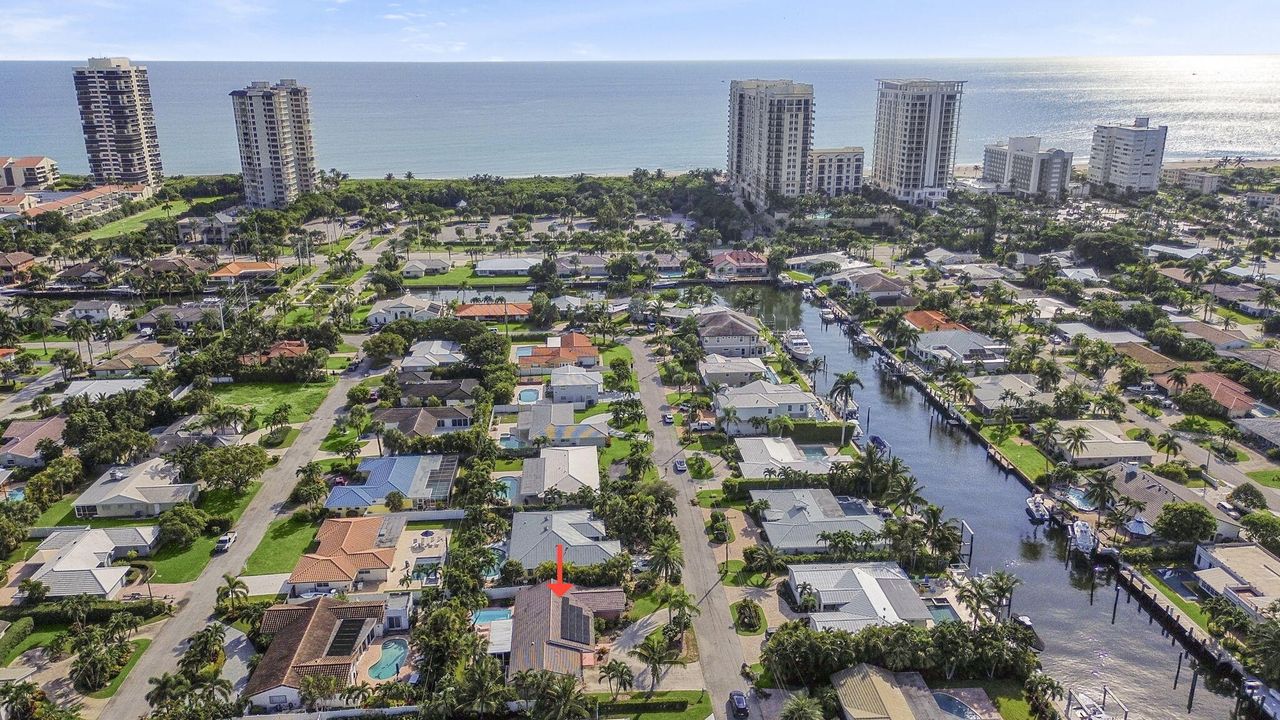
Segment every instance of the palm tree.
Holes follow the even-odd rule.
[[[624,662],[616,658],[603,665],[600,671],[600,679],[607,682],[612,694],[612,700],[616,700],[620,692],[630,690],[634,685],[634,674],[630,667]]]
[[[1068,428],[1062,433],[1061,442],[1063,447],[1074,456],[1085,449],[1087,441],[1091,438],[1091,434],[1088,428],[1083,426],[1074,426]]]
[[[979,621],[985,621],[984,610],[991,605],[991,594],[987,585],[982,579],[973,579],[963,580],[957,585],[956,598],[969,612],[973,620],[973,626],[976,630]]]
[[[1084,492],[1085,499],[1096,507],[1100,514],[1104,513],[1115,503],[1118,493],[1115,487],[1115,482],[1111,475],[1104,471],[1098,471],[1090,474]]]
[[[1187,387],[1189,374],[1193,371],[1191,368],[1185,365],[1179,365],[1168,372],[1167,379],[1170,387],[1176,389],[1175,395],[1180,393]]]
[[[926,501],[921,493],[922,488],[914,477],[910,475],[898,478],[891,482],[882,500],[888,505],[897,510],[905,509],[909,514],[919,507],[925,505]]]
[[[1182,446],[1176,435],[1171,432],[1165,432],[1158,436],[1154,443],[1155,449],[1159,452],[1164,452],[1166,456],[1166,464],[1170,461],[1172,455],[1178,453],[1182,450]]]
[[[347,702],[353,705],[362,706],[369,701],[373,693],[373,688],[367,681],[363,681],[358,684],[348,686],[342,693],[342,698]]]
[[[548,684],[544,693],[538,696],[531,715],[532,720],[569,720],[587,718],[591,713],[591,703],[581,689],[577,677],[556,674]]]
[[[986,580],[996,607],[1004,606],[1008,608],[1008,612],[1011,616],[1013,591],[1023,582],[1018,577],[1005,570],[997,570],[987,576]]]
[[[787,432],[793,429],[795,424],[791,417],[784,415],[780,415],[767,422],[770,432],[776,432],[778,437],[781,438]]]
[[[830,399],[840,405],[842,426],[840,444],[842,448],[845,444],[845,433],[847,426],[846,416],[849,404],[853,400],[853,387],[863,388],[864,387],[857,373],[853,371],[839,373],[828,394]]]
[[[146,701],[154,708],[165,706],[178,702],[186,696],[191,688],[191,683],[183,673],[172,673],[165,672],[161,676],[149,678],[148,683],[152,686],[145,696]]]
[[[660,675],[665,668],[678,665],[685,665],[684,661],[680,659],[678,650],[670,646],[661,633],[655,633],[646,637],[644,641],[628,652],[630,656],[641,662],[649,672],[651,679],[651,691],[656,691],[660,681]]]
[[[668,582],[676,574],[680,572],[684,564],[683,550],[676,535],[668,533],[655,538],[650,545],[650,568]]]
[[[672,622],[675,615],[699,615],[701,611],[692,595],[679,586],[667,585],[664,589],[661,598],[668,611],[668,623]]]
[[[229,606],[234,608],[240,605],[248,597],[249,591],[247,584],[242,579],[224,573],[223,578],[224,582],[217,590],[217,601],[224,602]]]
[[[822,704],[812,696],[796,694],[788,698],[779,715],[780,720],[824,720],[825,716]]]
[[[736,408],[732,406],[726,406],[721,409],[721,420],[722,426],[726,432],[729,432],[731,427],[735,426],[739,421],[740,417]]]

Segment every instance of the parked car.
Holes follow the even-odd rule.
[[[674,464],[674,468],[677,473],[684,473],[687,469],[687,462],[683,459],[677,459]]]
[[[215,547],[215,552],[226,552],[237,539],[237,531],[229,531],[218,538]]]
[[[668,413],[664,414],[662,420],[664,424],[669,425],[674,424],[675,419],[673,414]]]
[[[745,694],[740,691],[734,691],[730,693],[730,702],[733,717],[738,718],[747,718],[750,714],[749,706]]]

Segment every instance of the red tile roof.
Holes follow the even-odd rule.
[[[906,313],[903,317],[905,321],[922,331],[927,332],[942,330],[962,330],[968,328],[962,324],[951,321],[941,312],[934,310],[917,310]]]
[[[600,354],[598,350],[586,335],[577,332],[559,336],[559,346],[536,346],[528,356],[519,356],[518,360],[520,367],[552,367],[567,364],[576,364],[584,358],[598,358]]]
[[[474,303],[460,305],[455,312],[456,317],[465,319],[469,318],[500,317],[506,316],[513,319],[527,317],[532,311],[532,303]]]
[[[301,557],[289,578],[289,583],[336,582],[351,581],[355,579],[360,570],[389,570],[394,559],[395,547],[377,547],[378,534],[383,520],[377,517],[326,519],[316,534],[316,539],[319,544],[316,550]]]
[[[1216,372],[1198,372],[1187,374],[1187,388],[1198,385],[1203,386],[1211,395],[1214,400],[1225,407],[1230,412],[1242,412],[1252,408],[1255,403],[1247,388]],[[1168,373],[1154,377],[1156,384],[1165,389],[1172,391],[1173,387]]]

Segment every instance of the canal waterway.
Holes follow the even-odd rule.
[[[1030,616],[1047,646],[1041,657],[1046,671],[1068,688],[1084,690],[1096,698],[1103,685],[1113,689],[1128,705],[1133,719],[1228,718],[1235,700],[1221,684],[1201,677],[1190,713],[1187,707],[1190,686],[1189,658],[1184,665],[1177,690],[1172,687],[1181,649],[1120,589],[1115,625],[1111,620],[1117,589],[1109,571],[1096,572],[1088,563],[1068,563],[1062,533],[1031,525],[1025,514],[1027,491],[1015,477],[1004,473],[987,458],[985,448],[963,431],[945,426],[921,392],[911,386],[891,381],[875,368],[875,356],[854,349],[840,326],[822,322],[818,308],[802,301],[799,291],[757,286],[763,302],[753,311],[773,328],[804,327],[817,356],[826,358],[828,372],[818,375],[816,392],[825,395],[838,372],[856,371],[866,387],[855,394],[866,433],[882,436],[924,486],[923,494],[931,503],[944,507],[947,516],[965,520],[976,533],[971,566],[976,574],[1005,569],[1023,580],[1013,597],[1013,614]]]

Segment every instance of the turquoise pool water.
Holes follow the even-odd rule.
[[[504,620],[509,619],[513,616],[511,610],[506,608],[487,608],[475,612],[473,615],[473,622],[477,625],[486,625],[498,620]]]
[[[517,438],[509,434],[503,434],[498,441],[501,447],[509,449],[513,449],[523,447],[523,443]]]
[[[526,357],[532,355],[535,346],[516,346],[516,357]]]
[[[820,445],[803,445],[798,447],[807,460],[820,460],[829,456],[825,447]]]
[[[928,607],[930,613],[934,621],[938,623],[952,621],[958,621],[960,617],[953,607],[948,603],[931,603]]]
[[[1069,503],[1079,510],[1085,512],[1090,512],[1097,509],[1096,503],[1091,502],[1086,498],[1084,489],[1072,486],[1065,493],[1067,499]]]
[[[536,402],[539,398],[541,393],[538,389],[530,388],[520,390],[517,396],[519,401],[529,403]]]
[[[953,696],[947,693],[941,692],[934,692],[933,696],[941,709],[948,714],[964,720],[980,720],[980,715],[964,702]]]
[[[504,548],[500,547],[495,547],[496,559],[493,565],[486,570],[484,576],[486,580],[493,580],[500,577],[501,568],[507,559],[508,555]]]
[[[505,485],[504,497],[509,501],[516,497],[518,490],[519,478],[514,476],[505,476],[498,479]]]
[[[25,498],[25,488],[18,488],[7,491],[7,500],[10,502],[22,502]]]
[[[403,639],[395,638],[383,642],[381,646],[381,655],[378,661],[370,669],[369,674],[373,679],[384,680],[395,676],[401,668],[408,654],[408,643]]]

